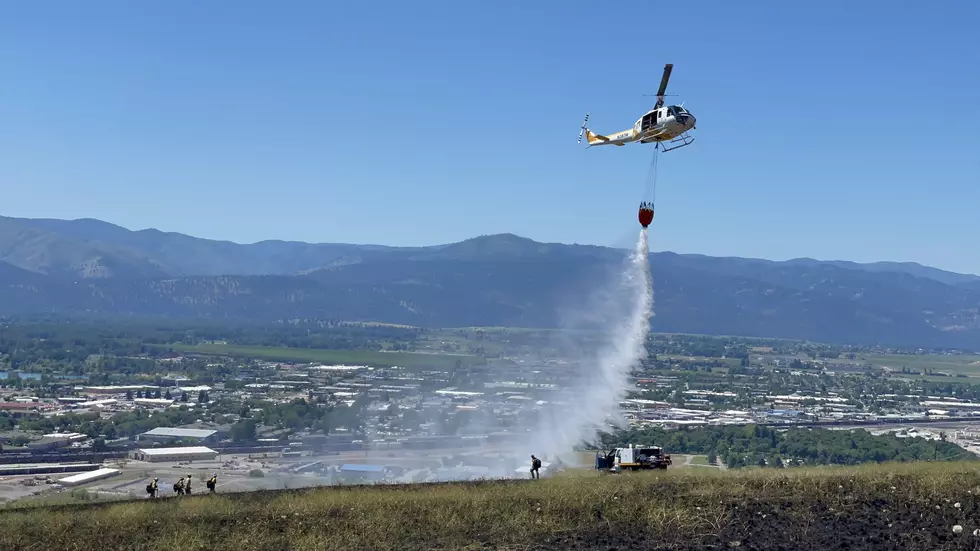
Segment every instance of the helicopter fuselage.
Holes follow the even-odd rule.
[[[696,118],[683,107],[673,105],[653,109],[642,115],[630,129],[607,135],[600,135],[588,130],[587,135],[589,145],[614,145],[621,146],[627,143],[637,142],[641,143],[660,142],[674,139],[688,131],[694,129],[696,124]]]
[[[674,139],[684,133],[695,128],[696,118],[684,108],[679,106],[667,106],[649,111],[636,121],[633,130],[642,144],[652,141],[656,142]]]

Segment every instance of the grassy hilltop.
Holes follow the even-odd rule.
[[[980,525],[980,475],[974,462],[926,462],[909,464],[877,464],[846,468],[756,469],[723,472],[679,468],[668,472],[602,476],[572,473],[547,480],[369,487],[339,487],[160,499],[92,505],[13,509],[0,516],[0,549],[68,549],[185,550],[194,549],[413,550],[484,549],[507,550],[624,549],[704,550],[829,549],[895,550],[977,549]]]

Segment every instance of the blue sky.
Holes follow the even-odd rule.
[[[651,105],[664,63],[675,64],[668,91],[699,118],[695,144],[661,157],[651,249],[781,259],[805,256],[827,259],[916,261],[951,270],[980,273],[980,33],[980,3],[953,0],[927,4],[879,0],[856,2],[524,2],[191,2],[162,2],[4,3],[0,9],[0,214],[25,217],[98,218],[134,229],[150,227],[242,243],[266,239],[418,245],[452,242],[483,234],[509,232],[540,240],[624,246],[632,242],[651,149],[641,145],[585,149],[575,142],[584,113],[597,132],[625,129]]]

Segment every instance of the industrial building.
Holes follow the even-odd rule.
[[[178,440],[189,441],[200,443],[214,443],[217,439],[217,431],[213,430],[166,427],[157,427],[140,435],[139,439],[160,442],[166,442]]]
[[[384,465],[343,464],[340,468],[338,473],[342,478],[350,480],[365,479],[376,481],[384,479],[387,470]]]
[[[51,464],[8,465],[0,465],[0,476],[11,476],[34,475],[58,473],[93,471],[98,469],[102,466],[98,464],[85,463],[63,464],[53,463]]]
[[[132,453],[131,457],[136,460],[150,462],[170,462],[204,460],[212,460],[218,458],[219,452],[203,446],[194,446],[190,447],[155,448],[145,449],[139,449]]]
[[[95,411],[99,411],[110,406],[114,406],[118,404],[118,400],[111,398],[108,399],[92,400],[76,402],[67,407],[74,409],[77,408],[89,409]]]
[[[186,392],[190,396],[196,397],[201,391],[208,393],[213,390],[211,386],[205,385],[198,385],[194,386],[178,386],[176,390],[178,392]]]
[[[26,446],[31,450],[50,450],[70,446],[75,443],[82,442],[88,439],[88,436],[80,433],[52,433],[43,435],[41,439],[30,442]]]
[[[65,486],[75,486],[118,475],[122,472],[118,469],[106,468],[101,468],[96,470],[72,475],[61,479],[57,482]]]
[[[131,392],[135,393],[142,390],[155,390],[159,388],[155,386],[139,385],[115,385],[113,386],[90,386],[76,387],[76,389],[81,391],[82,393],[90,395],[101,394],[124,394],[127,392]]]
[[[163,398],[135,398],[133,401],[134,405],[148,407],[152,408],[157,407],[167,407],[173,404],[175,400]]]

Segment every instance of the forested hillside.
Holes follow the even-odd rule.
[[[603,288],[621,267],[627,251],[602,247],[537,242],[512,235],[483,236],[453,244],[412,248],[266,241],[246,246],[151,230],[134,232],[95,220],[36,220],[0,218],[0,315],[46,312],[231,319],[263,322],[297,318],[379,321],[424,326],[492,325],[561,328],[571,313],[582,311],[582,297]],[[797,338],[846,343],[980,348],[980,289],[974,276],[903,263],[860,264],[802,259],[785,262],[663,253],[650,254],[656,296],[654,329],[660,331]]]

